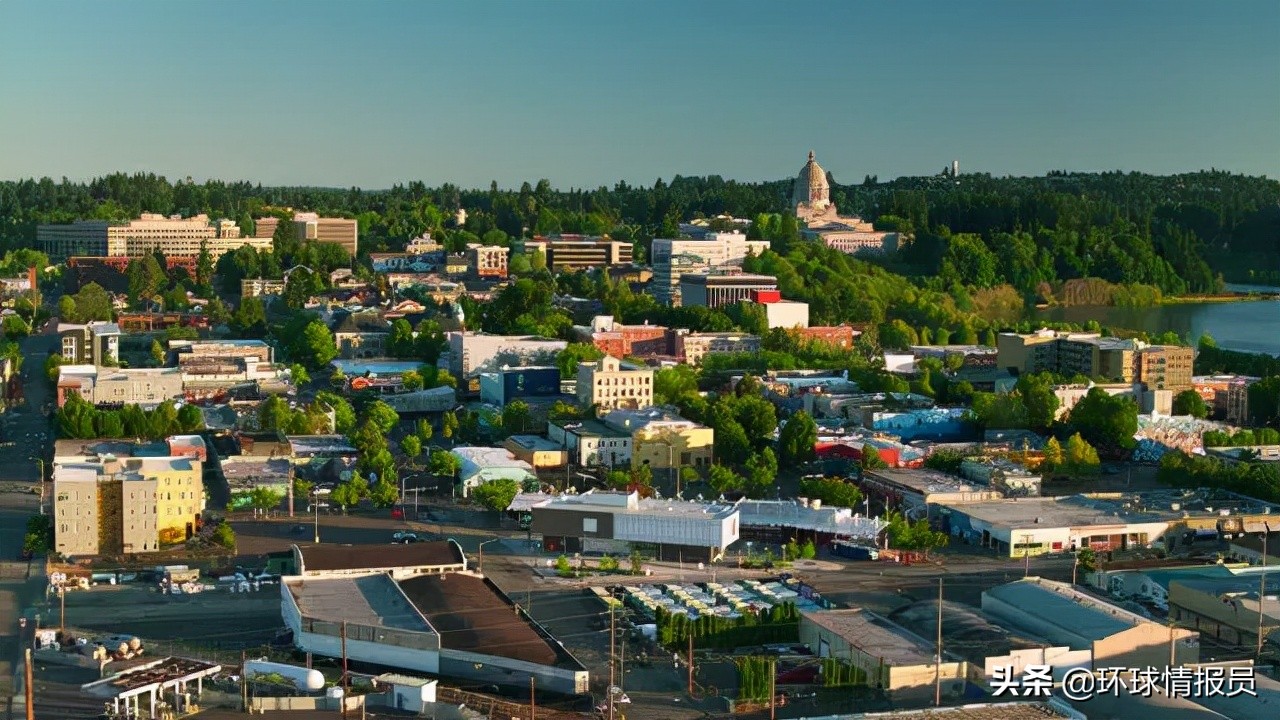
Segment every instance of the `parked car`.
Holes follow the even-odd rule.
[[[398,531],[393,534],[393,542],[398,543],[409,543],[418,542],[419,538],[415,532],[403,531]]]

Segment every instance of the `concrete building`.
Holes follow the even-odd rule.
[[[561,380],[559,368],[554,366],[528,366],[524,367],[504,368],[500,371],[479,374],[481,401],[503,408],[514,399],[555,398],[561,396]]]
[[[55,463],[53,470],[53,514],[56,549],[59,554],[68,557],[127,554],[156,551],[191,538],[200,528],[205,504],[201,461],[187,457],[139,457],[120,459],[107,456],[95,460],[81,459]]]
[[[710,354],[743,352],[745,353],[758,352],[761,346],[759,336],[733,332],[697,333],[677,331],[673,345],[676,358],[687,364],[695,366],[699,365],[704,357]]]
[[[554,272],[564,270],[580,270],[633,264],[633,247],[631,243],[612,240],[606,237],[594,237],[582,235],[564,234],[565,235],[538,236],[522,244],[520,251],[531,254],[536,251],[541,251],[546,255],[546,267]]]
[[[651,261],[654,271],[651,292],[660,303],[676,307],[683,305],[679,282],[682,276],[741,266],[747,255],[759,255],[770,248],[770,242],[761,240],[750,240],[740,232],[709,232],[699,239],[689,238],[672,239],[656,238],[651,243]]]
[[[493,335],[463,331],[447,332],[449,344],[448,366],[452,374],[459,378],[468,378],[477,373],[493,371],[503,366],[554,365],[555,356],[567,346],[567,341],[542,338],[530,335],[520,336]]]
[[[672,307],[679,307],[683,305],[680,287],[680,279],[687,274],[706,274],[712,269],[711,265],[700,256],[688,253],[672,254],[661,262],[653,260],[653,275],[649,287],[650,292],[659,303]],[[655,246],[662,241],[655,239],[653,242]]]
[[[239,385],[275,380],[281,375],[274,364],[274,348],[262,340],[245,339],[241,340],[175,340],[169,342],[169,349],[182,373],[184,388],[189,395],[197,395],[204,391],[216,391]]]
[[[579,404],[586,407],[598,407],[601,411],[619,408],[637,409],[652,406],[654,370],[650,369],[624,369],[618,359],[607,355],[596,362],[579,364],[577,375],[577,396]]]
[[[178,368],[161,368],[129,369],[101,367],[90,365],[64,365],[59,368],[57,387],[58,406],[65,404],[68,393],[74,392],[91,404],[102,406],[120,406],[130,404],[138,404],[148,409],[165,401],[182,397],[184,389],[182,371]]]
[[[503,447],[517,459],[531,465],[535,470],[560,467],[564,468],[569,458],[569,451],[560,444],[536,435],[513,435],[504,440]]]
[[[616,430],[631,433],[632,439],[631,463],[634,468],[646,464],[656,473],[676,473],[682,467],[704,468],[712,465],[714,453],[714,429],[686,419],[674,413],[660,408],[649,407],[641,410],[617,409],[603,416],[604,423]]]
[[[44,252],[54,258],[63,259],[74,256],[141,257],[159,252],[168,257],[197,257],[204,248],[215,259],[246,244],[256,248],[270,250],[270,239],[240,238],[240,229],[234,222],[227,220],[212,221],[204,214],[186,218],[146,213],[124,224],[114,224],[103,221],[79,221],[69,224],[50,224],[37,226],[37,241]]]
[[[301,241],[309,240],[340,245],[353,257],[358,253],[358,222],[354,219],[321,217],[315,212],[295,212],[293,219],[296,230],[296,237]],[[270,240],[273,236],[280,220],[274,217],[255,218],[255,234],[257,238]]]
[[[601,466],[610,467],[630,465],[632,454],[632,432],[628,430],[619,430],[595,419],[585,419],[580,421],[562,422],[549,421],[547,431],[549,440],[559,443],[568,451],[571,462],[581,466]]]
[[[339,353],[339,357],[346,359],[383,357],[386,353],[386,343],[390,333],[390,323],[377,311],[363,311],[352,313],[346,313],[337,318],[332,328],[335,340]]]
[[[508,261],[509,249],[501,246],[475,246],[468,249],[470,260],[469,265],[476,277],[484,279],[488,278],[505,279],[508,274]]]
[[[1101,336],[1095,333],[1070,333],[1044,329],[1030,334],[1002,333],[997,337],[998,366],[1017,372],[1031,373],[1049,371],[1067,375],[1079,374],[1091,378],[1100,377],[1125,383],[1142,383],[1152,390],[1169,390],[1176,393],[1192,387],[1193,349],[1179,346],[1153,346],[1136,341]]]
[[[701,306],[716,308],[751,299],[753,291],[777,291],[777,279],[772,276],[748,274],[704,274],[684,274],[680,280],[681,305],[686,306]]]
[[[963,697],[969,672],[968,662],[945,653],[940,667],[937,662],[937,650],[934,641],[924,639],[911,631],[865,609],[802,611],[799,630],[801,643],[807,646],[817,657],[837,659],[855,668],[867,678],[867,685],[884,691],[896,702],[923,702],[932,700],[939,680],[944,697]]]
[[[588,491],[579,495],[557,496],[532,506],[532,532],[542,535],[544,548],[547,552],[603,552],[626,555],[634,546],[661,560],[696,562],[710,562],[722,556],[725,549],[739,538],[738,511],[736,505],[672,500],[640,499],[637,493]]]
[[[122,333],[120,327],[114,323],[103,321],[95,321],[84,324],[59,323],[58,330],[61,340],[61,356],[66,364],[105,366],[114,366],[119,364],[119,344]]]
[[[1090,390],[1096,387],[1110,395],[1127,397],[1135,401],[1141,414],[1156,414],[1168,416],[1172,413],[1172,402],[1173,394],[1171,390],[1150,388],[1140,383],[1090,383],[1084,384],[1071,384],[1054,386],[1054,393],[1060,403],[1055,413],[1055,419],[1060,420],[1068,416],[1072,408],[1087,396]]]
[[[458,478],[463,497],[468,496],[472,488],[497,479],[511,479],[522,484],[527,481],[535,480],[534,467],[529,463],[519,459],[510,451],[504,448],[469,446],[454,447],[450,452],[458,458],[461,464]]]
[[[285,578],[281,585],[282,616],[299,650],[333,658],[345,657],[355,662],[435,675],[465,685],[494,685],[509,691],[527,691],[531,677],[542,691],[570,695],[587,692],[589,679],[586,669],[491,581],[471,572],[430,573],[399,579],[390,573],[356,575],[331,573]]]
[[[1199,393],[1210,409],[1212,417],[1232,425],[1242,426],[1250,424],[1248,405],[1248,387],[1261,378],[1236,375],[1220,375],[1216,376],[1197,376],[1192,378],[1193,388]]]
[[[1098,599],[1066,584],[1033,576],[983,591],[981,603],[982,610],[1012,628],[1046,640],[1053,645],[1092,651],[1092,667],[1159,667],[1199,663],[1199,633],[1185,629],[1168,627]]]

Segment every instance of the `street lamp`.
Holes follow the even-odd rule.
[[[501,538],[495,537],[480,543],[478,548],[479,552],[479,558],[477,567],[477,571],[483,576],[483,547],[487,544],[500,540]]]
[[[314,517],[314,530],[313,541],[316,545],[320,543],[319,532],[319,496],[318,489],[313,489],[312,494],[312,503],[315,514]]]

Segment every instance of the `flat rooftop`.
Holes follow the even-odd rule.
[[[339,623],[344,621],[368,626],[427,633],[434,632],[432,627],[390,576],[381,574],[358,577],[338,577],[315,579],[298,578],[288,580],[286,584],[296,603],[302,616],[312,619]]]
[[[560,451],[564,450],[564,446],[559,443],[553,442],[540,436],[532,435],[512,435],[508,439],[526,450],[541,451]]]
[[[1012,606],[1042,622],[1059,627],[1071,633],[1098,641],[1138,626],[1154,623],[1136,614],[1109,604],[1061,583],[1050,582],[1037,577],[1032,577],[991,588],[982,593]]]
[[[955,510],[998,527],[1021,528],[1033,525],[1056,527],[1118,526],[1133,523],[1151,523],[1179,521],[1185,518],[1218,518],[1236,516],[1280,515],[1280,507],[1229,492],[1212,489],[1166,490],[1137,493],[1097,493],[1060,497],[1036,497],[987,501],[957,505]],[[1250,528],[1258,524],[1251,521],[1245,524]]]
[[[720,519],[727,518],[738,512],[737,504],[698,501],[694,500],[685,501],[673,499],[640,499],[632,493],[606,491],[602,492],[589,491],[578,495],[561,495],[534,506],[539,508],[577,510],[618,514],[636,514],[669,517],[704,518],[710,517]]]
[[[90,695],[109,698],[132,695],[148,687],[184,680],[194,681],[197,677],[206,677],[221,672],[221,666],[201,661],[183,658],[166,657],[115,674],[107,678],[83,685],[81,689]]]
[[[888,665],[897,667],[921,665],[932,665],[935,657],[935,647],[922,638],[882,617],[863,609],[842,609],[802,612],[804,618],[834,633],[855,647],[872,657],[879,657]]]
[[[963,478],[932,470],[896,469],[876,469],[867,471],[864,477],[864,482],[868,480],[879,480],[903,487],[925,495],[940,493],[975,492],[988,490],[987,486],[967,481]]]
[[[457,544],[450,540],[402,544],[372,545],[319,544],[297,546],[302,557],[304,571],[331,571],[367,569],[378,570],[397,568],[435,567],[465,564],[465,557]]]
[[[984,704],[972,704],[962,706],[866,713],[842,716],[850,720],[1049,720],[1053,718],[1066,718],[1079,716],[1070,715],[1048,702],[1024,701]]]
[[[504,657],[543,665],[581,667],[570,655],[514,610],[512,603],[498,588],[485,578],[466,574],[450,573],[437,575],[425,575],[401,581],[400,587],[440,636],[442,648],[461,650]]]

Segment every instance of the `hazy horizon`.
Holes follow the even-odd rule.
[[[1051,4],[993,0],[956,6],[917,1],[887,4],[739,2],[370,3],[286,0],[177,3],[7,0],[0,3],[0,128],[0,178],[92,179],[115,171],[277,186],[384,189],[414,181],[485,190],[493,180],[506,190],[546,177],[557,189],[653,184],[660,177],[714,175],[746,183],[794,178],[810,149],[841,184],[931,175],[958,159],[963,173],[1037,177],[1052,171],[1170,174],[1215,169],[1250,175],[1280,176],[1280,46],[1272,37],[1280,22],[1280,3],[1249,0],[1223,5],[1182,0]]]

